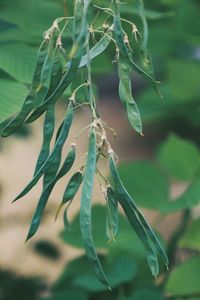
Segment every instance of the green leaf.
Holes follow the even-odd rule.
[[[1,31],[0,40],[1,43],[14,42],[19,42],[30,43],[32,46],[33,44],[37,46],[40,44],[41,40],[41,36],[38,36],[31,34],[28,33],[22,29],[18,27],[12,27],[5,30]]]
[[[122,256],[120,256],[110,264],[108,265],[103,265],[106,271],[107,276],[112,288],[114,288],[124,283],[129,282],[134,278],[137,273],[137,268],[135,262],[132,260]],[[85,289],[88,291],[93,292],[97,292],[101,291],[106,290],[106,287],[102,286],[98,281],[96,277],[95,278],[92,274],[90,275],[84,275],[79,277],[79,275],[73,282],[73,284],[77,286]]]
[[[31,83],[36,59],[37,49],[33,47],[28,46],[27,44],[19,43],[11,43],[13,44],[9,44],[1,45],[0,50],[0,68],[11,76],[15,78],[17,80],[26,83]]]
[[[0,84],[0,122],[11,116],[13,114],[17,112],[20,108],[22,104],[27,93],[27,89],[23,84],[19,83],[9,80],[1,79]]]
[[[169,60],[167,64],[167,81],[169,81],[171,88],[172,93],[174,97],[181,100],[186,99],[190,99],[199,97],[200,94],[199,85],[200,67],[198,63],[184,60],[178,60],[172,59],[174,60]]]
[[[19,25],[24,30],[34,34],[40,35],[50,27],[55,19],[63,15],[63,3],[61,2],[42,0],[28,0],[30,1],[22,0],[15,1],[11,0],[1,0],[0,18],[5,21]]]
[[[146,299],[151,300],[162,300],[166,299],[157,291],[152,289],[153,290],[149,289],[144,289],[142,290],[138,290],[134,293],[132,297],[127,298],[126,300],[145,300],[143,299],[148,300]]]
[[[188,295],[198,293],[200,289],[199,285],[200,271],[200,257],[198,256],[192,258],[180,265],[175,268],[170,275],[170,276],[165,288],[165,291],[173,295]]]
[[[184,236],[181,240],[179,244],[180,247],[183,248],[188,248],[190,249],[199,251],[200,249],[200,219],[196,219],[198,220],[194,220],[187,229],[187,230]]]
[[[106,240],[105,227],[101,225],[106,223],[106,210],[104,207],[100,206],[94,206],[92,209],[92,222],[93,222],[92,226],[94,233],[94,238],[95,244],[97,248],[105,248],[106,246],[107,238]],[[66,243],[78,248],[83,248],[83,244],[80,231],[80,227],[79,214],[77,214],[73,220],[71,224],[71,231],[67,233],[64,229],[60,234],[61,239]]]
[[[197,147],[191,142],[180,138],[172,133],[168,138],[161,146],[157,156],[159,161],[161,165],[167,172],[171,176],[179,180],[192,180],[200,167],[200,153]]]
[[[54,295],[47,298],[40,298],[37,300],[64,300],[68,299],[77,300],[87,300],[88,298],[87,293],[83,291],[76,288],[78,287],[74,288],[70,287],[71,288],[67,288],[67,290],[62,292],[55,293]]]
[[[131,229],[131,227],[125,217],[121,214],[119,214],[119,231],[116,237],[116,242],[111,243],[107,243],[106,230],[106,226],[102,226],[102,224],[106,224],[106,208],[100,205],[96,205],[92,207],[92,223],[93,233],[95,244],[97,248],[107,248],[111,256],[117,256],[121,253],[126,253],[130,255],[134,258],[141,259],[145,259],[145,252],[143,247],[141,243],[136,235]],[[60,236],[63,242],[71,245],[77,248],[83,248],[83,244],[80,232],[79,214],[77,214],[73,220],[71,224],[71,231],[67,231],[63,230],[60,234]]]
[[[175,199],[165,203],[161,209],[161,212],[166,213],[170,213],[193,207],[199,204],[200,200],[200,180],[199,176],[198,176],[180,196]]]
[[[124,163],[119,166],[119,173],[122,180],[126,188],[129,192],[132,197],[137,201],[138,205],[146,208],[159,210],[159,209],[169,198],[169,186],[167,180],[163,174],[152,164],[148,162],[137,162],[131,163]]]

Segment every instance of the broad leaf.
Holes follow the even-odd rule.
[[[165,300],[165,299],[158,291],[151,289],[153,290],[149,289],[142,289],[144,290],[139,290],[134,293],[132,297],[127,298],[126,300]]]
[[[122,284],[129,282],[134,278],[137,273],[137,268],[135,262],[131,259],[122,256],[118,256],[112,263],[108,265],[103,265],[110,284],[112,289]],[[90,274],[86,274],[81,276],[77,276],[73,282],[73,285],[83,288],[88,291],[93,292],[97,292],[101,291],[106,290],[106,287],[102,286],[94,275],[92,273]]]
[[[0,50],[0,68],[13,77],[17,80],[26,83],[31,83],[34,69],[37,51],[37,49],[33,47],[28,46],[27,44],[21,43],[10,43],[12,44],[7,44],[1,45]]]
[[[130,194],[136,202],[139,205],[146,208],[159,210],[159,207],[163,206],[169,198],[169,188],[167,180],[165,176],[152,164],[148,162],[136,162],[134,163],[128,163],[122,164],[119,168],[119,173],[123,183]]]
[[[16,1],[10,0],[1,0],[0,18],[5,21],[19,25],[20,27],[29,32],[34,34],[41,35],[51,26],[53,21],[57,18],[63,16],[64,12],[63,6],[63,2],[50,1],[44,0],[20,0]]]
[[[199,286],[200,270],[199,265],[200,267],[200,257],[196,256],[183,263],[175,268],[170,275],[170,276],[165,288],[166,292],[171,294],[174,295],[188,295],[198,293],[200,289]]]
[[[19,110],[23,102],[27,92],[27,89],[23,84],[19,83],[9,80],[2,79],[1,81],[0,79],[0,122],[9,117],[15,113]]]
[[[200,167],[200,154],[199,150],[192,142],[182,139],[177,136],[173,134],[169,136],[167,140],[162,144],[160,148],[157,156],[160,163],[162,167],[166,170],[169,175],[179,180],[192,180]]]

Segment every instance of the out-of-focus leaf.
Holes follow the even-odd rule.
[[[194,220],[187,229],[187,230],[180,242],[179,245],[182,248],[187,248],[199,251],[200,249],[200,219],[196,219],[198,220]]]
[[[158,291],[149,289],[142,289],[144,290],[139,290],[134,293],[131,297],[125,298],[125,300],[165,300],[165,299]]]
[[[166,170],[169,175],[179,180],[190,180],[194,178],[198,171],[200,167],[200,153],[198,147],[193,143],[187,140],[182,139],[172,133],[167,139],[161,146],[158,152],[157,156],[160,163],[162,167]]]
[[[15,1],[11,0],[1,0],[0,7],[0,18],[5,21],[19,25],[24,30],[37,35],[40,35],[50,27],[55,19],[64,15],[63,2],[50,1],[44,0],[28,0],[30,1],[22,0]]]
[[[119,170],[120,176],[126,188],[137,204],[143,207],[151,209],[155,209],[159,210],[159,209],[169,198],[169,186],[166,177],[152,164],[148,162],[136,162],[134,163],[127,163],[120,165]]]
[[[103,206],[95,205],[92,209],[93,230],[93,234],[95,242],[95,245],[99,248],[105,248],[108,250],[111,257],[116,256],[120,253],[127,253],[134,258],[141,259],[145,259],[145,252],[141,243],[136,234],[132,231],[130,226],[127,220],[123,215],[119,214],[119,229],[118,233],[116,237],[116,241],[112,243],[107,243],[106,230],[106,226],[101,224],[106,224],[106,210]],[[73,220],[71,224],[71,231],[67,232],[64,229],[60,234],[61,239],[66,243],[78,248],[83,248],[83,244],[82,239],[80,233],[80,229],[79,214],[77,214]]]
[[[171,294],[174,295],[189,295],[194,294],[199,292],[199,288],[200,268],[200,257],[198,256],[192,258],[178,266],[173,270],[166,285],[165,290],[166,292]]]
[[[111,286],[111,288],[114,288],[124,283],[130,282],[134,277],[137,273],[137,268],[135,262],[131,259],[121,256],[117,257],[112,263],[108,265],[104,264],[104,269],[106,273],[109,282]],[[101,291],[106,290],[106,287],[100,284],[96,277],[92,274],[85,274],[87,275],[77,276],[73,282],[73,285],[80,287],[87,290],[88,291],[93,292],[97,292]]]
[[[185,39],[185,41],[197,44],[199,44],[200,39],[199,35],[200,29],[200,21],[199,23],[198,18],[200,11],[200,9],[198,1],[187,1],[173,0],[177,2],[179,1],[179,5],[177,5],[176,12],[176,16],[174,19],[174,25],[179,36],[179,38],[181,37]]]
[[[36,45],[38,46],[41,42],[42,36],[38,36],[30,34],[18,27],[12,27],[8,29],[1,32],[0,37],[0,43],[15,42],[25,42]]]
[[[105,231],[106,233],[105,225],[102,226],[102,224],[106,224],[106,209],[100,206],[96,206],[92,208],[92,210],[93,234],[95,242],[96,247],[101,248],[105,248],[107,242],[106,235]],[[66,243],[78,248],[83,248],[83,244],[81,235],[80,231],[80,227],[79,214],[77,214],[73,220],[71,224],[71,231],[67,231],[63,230],[60,235],[61,239]]]
[[[0,79],[0,122],[11,116],[13,114],[17,112],[20,108],[23,102],[27,92],[27,89],[23,84],[19,83],[9,80],[2,79],[1,81]]]
[[[0,68],[13,77],[17,80],[26,83],[31,83],[34,70],[35,62],[36,59],[37,49],[33,47],[28,46],[27,44],[19,43],[11,43],[13,44],[9,44],[1,45],[0,50]]]
[[[200,96],[200,88],[199,84],[200,70],[200,64],[193,62],[173,59],[173,60],[168,61],[167,66],[167,81],[169,81],[171,89],[172,95],[176,98],[174,99],[179,99],[182,101],[185,99],[189,99],[189,101]]]
[[[191,208],[199,204],[200,202],[200,178],[198,175],[198,177],[194,179],[187,189],[181,195],[175,199],[165,203],[161,209],[161,212],[166,213],[170,213],[186,209]]]
[[[66,291],[60,292],[57,293],[47,298],[40,298],[37,300],[64,300],[68,299],[73,300],[87,300],[88,298],[88,297],[85,291],[80,290],[76,288],[66,288]]]
[[[81,256],[77,258],[76,258],[68,263],[64,268],[62,273],[59,277],[54,284],[52,288],[53,292],[56,293],[63,291],[67,288],[68,289],[72,281],[78,276],[91,272],[91,269],[88,263],[86,256]]]

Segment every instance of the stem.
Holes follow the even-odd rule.
[[[168,244],[167,254],[169,259],[169,270],[173,270],[172,269],[176,262],[176,253],[178,246],[179,242],[181,238],[185,232],[191,219],[191,213],[190,209],[188,209],[184,211],[182,217],[180,224],[179,224],[171,237],[171,238]],[[162,283],[161,282],[161,287],[164,287],[170,275],[170,271],[168,272],[167,272],[165,277]]]
[[[88,83],[89,95],[90,107],[92,112],[93,118],[93,120],[98,120],[98,114],[96,108],[96,103],[95,98],[93,93],[92,84],[91,67],[90,51],[90,47],[89,42],[90,35],[89,26],[88,29],[88,33],[86,41],[87,60],[87,64],[88,78]]]

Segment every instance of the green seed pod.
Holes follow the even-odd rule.
[[[51,181],[47,184],[45,185],[41,195],[35,212],[33,217],[29,231],[26,240],[30,239],[36,232],[38,230],[44,210],[48,201],[50,195],[55,185],[58,181],[60,179],[69,172],[74,162],[76,153],[75,151],[75,147],[73,146],[66,157],[64,162],[62,166],[57,174],[54,178],[51,178]]]
[[[68,106],[68,110],[67,110],[65,119],[59,136],[57,140],[51,153],[48,158],[42,166],[35,175],[31,181],[24,189],[14,200],[15,201],[19,199],[25,195],[36,185],[38,181],[41,177],[46,171],[46,170],[51,169],[52,174],[53,173],[59,168],[61,157],[62,149],[65,142],[67,138],[73,119],[74,114],[73,109],[72,103],[70,102]]]
[[[141,134],[142,134],[142,123],[140,113],[137,105],[132,95],[131,78],[131,70],[130,66],[126,63],[126,61],[121,58],[120,57],[118,64],[118,71],[120,80],[119,85],[119,94],[120,98],[126,109],[128,117],[128,119],[131,125],[135,130]]]
[[[89,142],[88,153],[83,184],[81,197],[80,218],[80,224],[81,232],[83,240],[85,247],[87,257],[95,272],[97,277],[101,283],[105,285],[109,288],[109,285],[96,252],[92,234],[91,215],[91,203],[92,193],[94,182],[94,178],[96,170],[96,134],[93,129],[90,134],[90,138]]]

